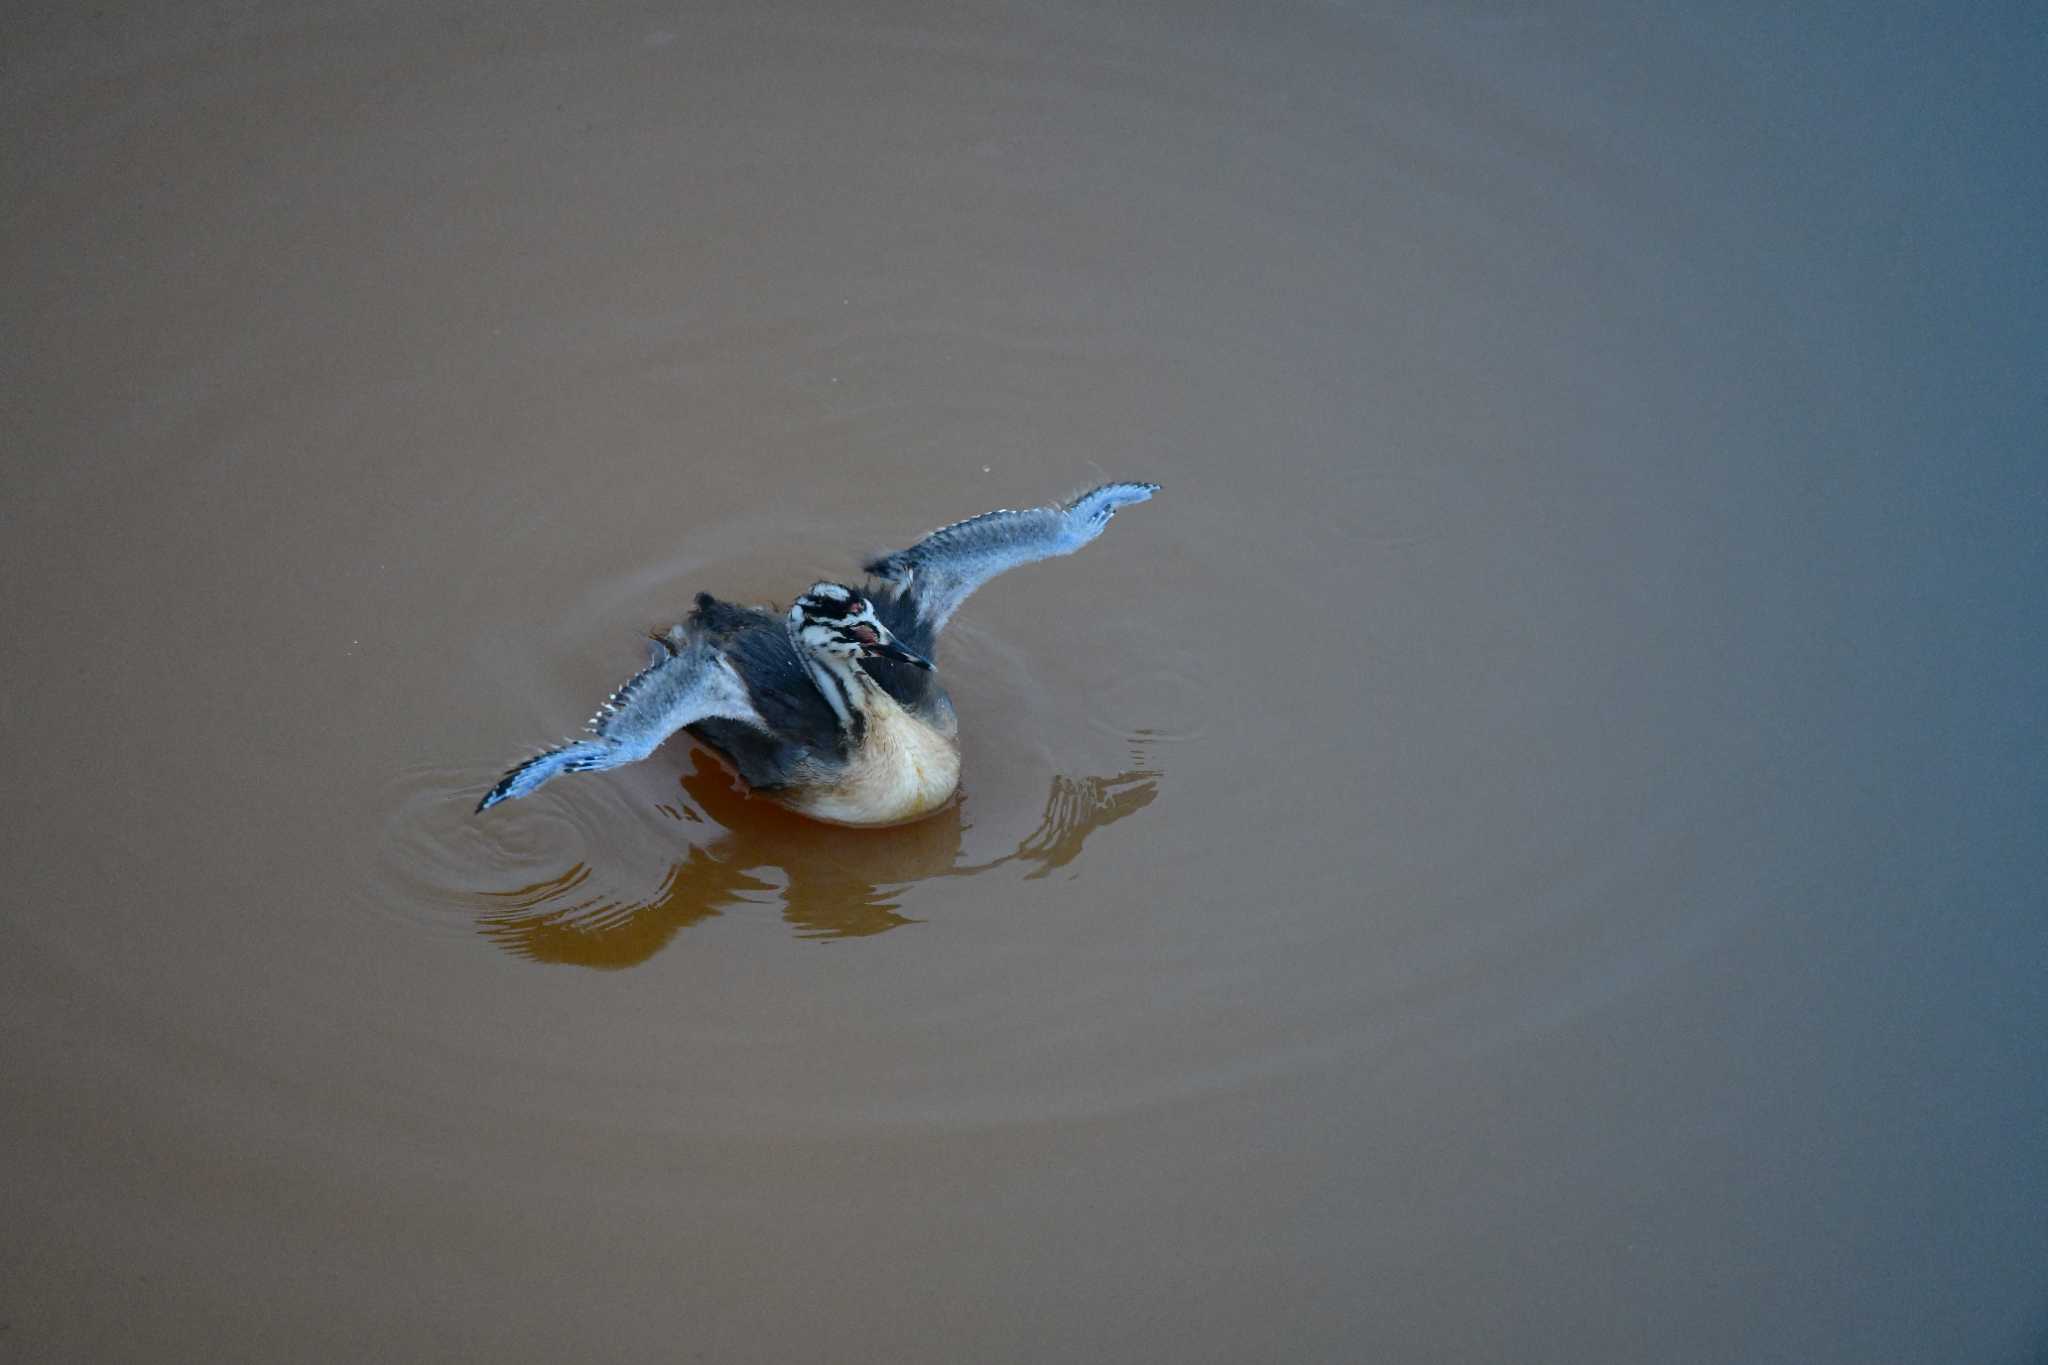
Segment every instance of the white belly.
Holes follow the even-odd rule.
[[[842,824],[871,826],[904,823],[932,814],[951,800],[959,781],[960,757],[953,741],[907,714],[877,687],[868,693],[866,740],[847,769],[832,782],[775,794],[777,800],[811,818]]]

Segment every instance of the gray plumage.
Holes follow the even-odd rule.
[[[1099,486],[1062,505],[990,512],[942,527],[908,549],[877,558],[864,566],[866,572],[915,599],[917,614],[935,634],[974,590],[996,575],[1026,563],[1075,552],[1099,536],[1120,507],[1148,500],[1161,486],[1151,483],[1113,483]]]
[[[759,727],[763,721],[752,705],[748,688],[708,638],[698,637],[679,648],[667,640],[653,643],[650,663],[614,693],[587,724],[593,738],[573,741],[536,756],[508,772],[480,801],[478,810],[524,795],[563,771],[599,771],[644,759],[679,728],[715,718]]]
[[[1112,482],[1057,506],[995,511],[941,528],[904,550],[880,557],[865,567],[880,585],[866,590],[819,583],[787,617],[699,594],[687,621],[656,637],[651,662],[616,691],[590,722],[591,738],[568,742],[514,767],[480,800],[478,811],[529,793],[559,773],[607,769],[644,758],[682,728],[729,760],[751,788],[769,794],[830,784],[851,766],[865,738],[864,713],[848,679],[801,656],[795,624],[804,610],[830,614],[860,608],[872,624],[856,662],[838,664],[859,669],[914,722],[949,742],[958,729],[952,705],[930,664],[938,634],[962,602],[989,578],[1020,565],[1074,552],[1100,535],[1119,507],[1148,500],[1158,484]],[[820,686],[840,690],[835,705]]]

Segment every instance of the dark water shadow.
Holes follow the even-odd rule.
[[[681,785],[698,810],[671,809],[675,818],[719,827],[716,834],[692,845],[650,897],[628,901],[592,891],[590,866],[578,861],[557,876],[517,889],[483,894],[496,908],[479,920],[480,932],[510,953],[536,961],[614,970],[634,966],[653,958],[680,930],[719,916],[732,907],[780,903],[784,920],[799,938],[830,940],[876,935],[915,921],[899,912],[907,888],[934,879],[978,875],[1013,863],[1027,866],[1026,878],[1043,878],[1075,861],[1089,836],[1151,805],[1160,773],[1150,767],[1142,740],[1133,746],[1133,768],[1110,776],[1053,777],[1039,825],[1014,851],[981,863],[959,864],[965,828],[960,803],[917,824],[885,829],[851,829],[819,824],[743,794],[717,762],[699,750]]]

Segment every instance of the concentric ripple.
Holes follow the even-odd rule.
[[[532,960],[616,969],[648,961],[683,929],[732,913],[773,912],[801,939],[863,938],[916,922],[904,909],[905,891],[920,883],[982,875],[1042,876],[1076,865],[1091,834],[1148,808],[1160,793],[1154,747],[1162,731],[1118,722],[1123,758],[1111,771],[1092,771],[1101,747],[1072,738],[1056,753],[1034,737],[1061,734],[1032,679],[1030,656],[970,627],[954,628],[942,666],[967,722],[1000,715],[1009,722],[970,735],[970,762],[961,800],[926,821],[891,829],[844,829],[810,822],[749,794],[713,755],[680,735],[642,765],[561,782],[478,815],[475,798],[498,776],[498,766],[430,764],[406,769],[389,782],[373,898],[380,908],[440,935],[480,934],[504,950]],[[545,634],[564,657],[599,651],[705,584],[740,597],[751,567],[736,547],[748,538],[729,529],[720,544],[589,587]],[[550,683],[495,667],[494,683],[533,689],[533,711],[573,715],[591,699],[557,703]],[[1164,708],[1167,739],[1199,733],[1190,704]],[[1110,699],[1116,715],[1139,715],[1139,692],[1117,692]],[[1165,685],[1164,695],[1187,702],[1191,692]]]

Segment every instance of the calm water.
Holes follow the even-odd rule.
[[[2048,1343],[2048,636],[2044,26],[2039,8],[1426,5],[950,6],[33,6],[0,47],[6,346],[1,358],[7,890],[0,916],[0,1357],[11,1360],[2026,1361]],[[689,744],[474,818],[469,808],[504,764],[574,728],[697,589],[774,600],[958,516],[1057,496],[1108,476],[1165,484],[1085,552],[998,580],[964,609],[941,654],[967,744],[964,802],[928,824],[873,833],[826,829],[746,799]]]

